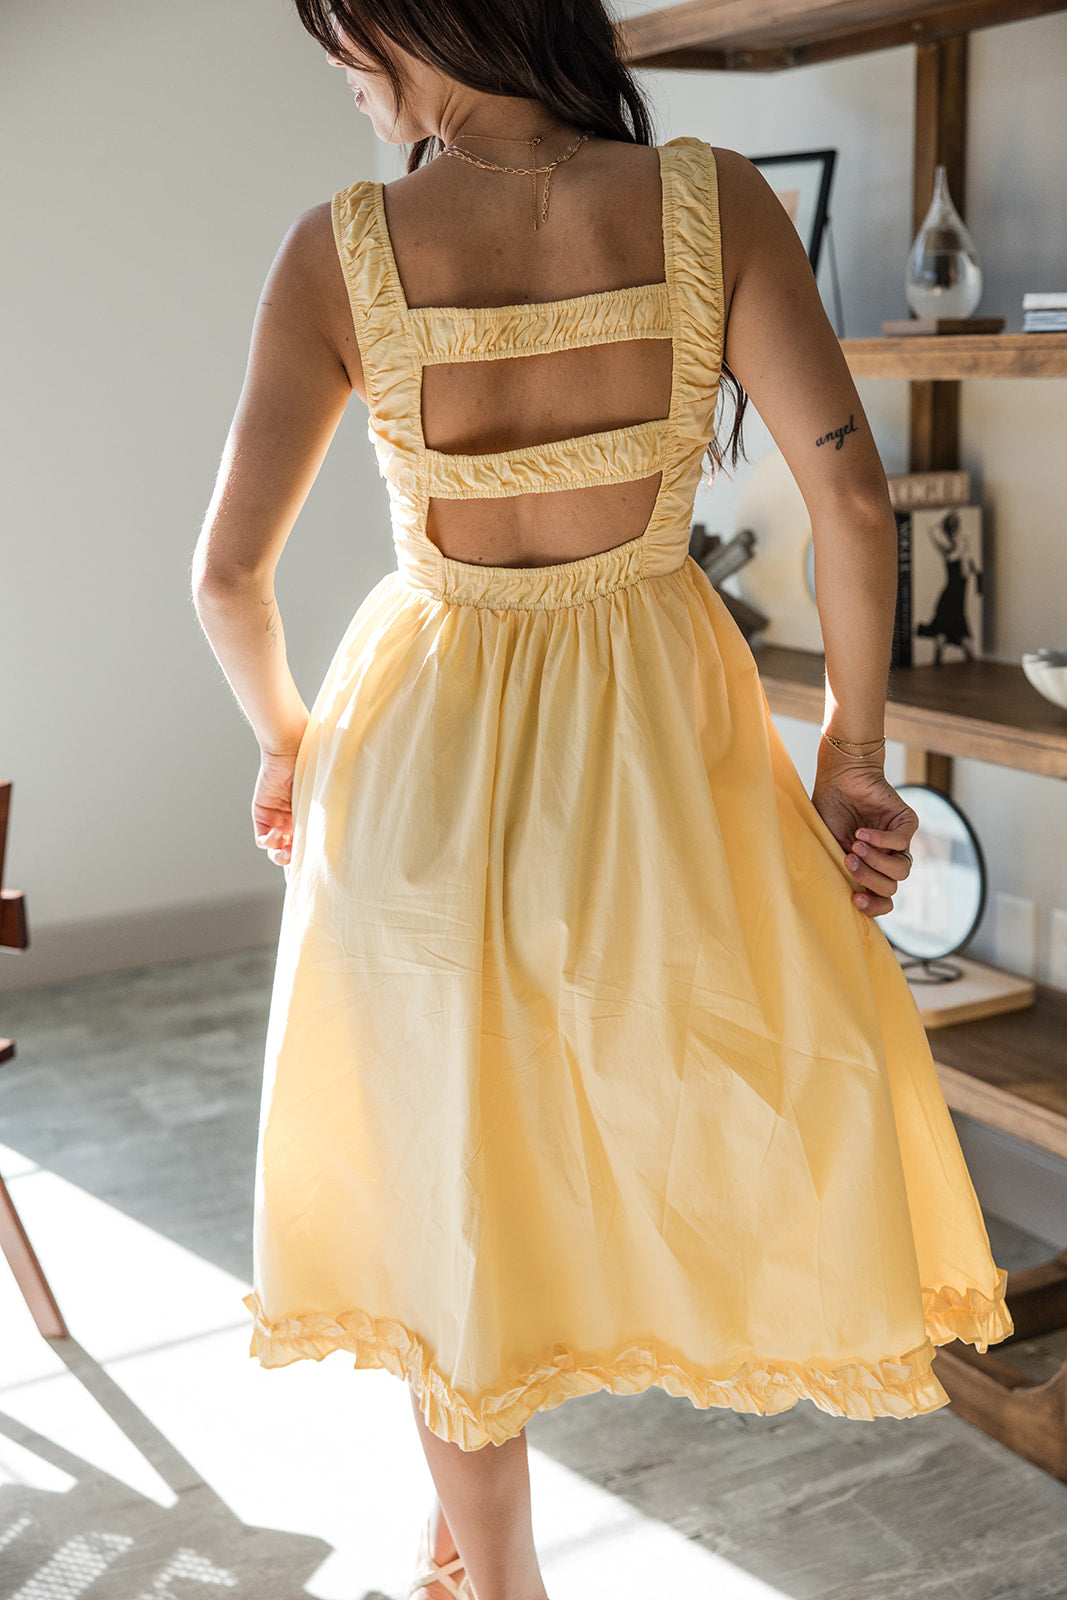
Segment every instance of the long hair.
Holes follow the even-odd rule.
[[[434,67],[448,77],[480,93],[529,99],[540,103],[563,123],[576,125],[608,139],[647,145],[655,144],[649,109],[632,73],[619,56],[614,28],[601,0],[436,0],[432,6],[424,0],[293,0],[302,25],[323,48],[356,69],[380,71],[388,81],[399,113],[405,108],[409,87],[400,64],[389,51],[390,43]],[[742,450],[741,427],[748,396],[724,362],[721,381],[734,389],[734,422],[728,445],[734,467]],[[413,142],[406,157],[408,173],[439,154],[444,144],[432,134]],[[712,478],[720,471],[724,457],[716,434],[708,445]]]

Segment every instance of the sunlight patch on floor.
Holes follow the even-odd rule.
[[[247,1355],[251,1322],[241,1301],[250,1286],[47,1170],[0,1145],[0,1166],[74,1338],[92,1360],[77,1377],[38,1333],[6,1266],[0,1261],[0,1543],[17,1573],[21,1546],[27,1558],[18,1595],[32,1600],[44,1581],[50,1600],[78,1600],[90,1572],[143,1565],[145,1600],[168,1590],[172,1578],[189,1578],[198,1594],[245,1587],[265,1600],[348,1600],[407,1594],[418,1531],[433,1494],[403,1385],[386,1373],[354,1371],[346,1354],[267,1371]],[[783,1600],[782,1594],[552,1460],[531,1449],[536,1532],[552,1600],[614,1600],[671,1594],[691,1600]]]

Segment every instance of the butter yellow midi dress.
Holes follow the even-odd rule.
[[[774,1414],[805,1398],[833,1416],[906,1418],[949,1403],[930,1365],[936,1346],[959,1338],[983,1350],[1012,1332],[1004,1289],[912,994],[880,926],[853,906],[843,851],[815,809],[772,723],[751,650],[688,548],[693,500],[714,418],[725,329],[715,163],[710,145],[686,136],[659,146],[666,281],[550,302],[479,310],[406,305],[377,182],[358,181],[334,196],[333,219],[369,392],[369,435],[388,485],[397,565],[358,606],[318,693],[296,763],[293,839],[268,1029],[256,1188],[252,1354],[269,1367],[339,1351],[411,1382],[433,1432],[468,1449],[514,1436],[535,1411],[597,1388],[632,1394],[655,1384],[698,1405]],[[427,363],[482,361],[639,338],[673,341],[669,417],[495,454],[459,455],[427,448],[420,427],[420,374]],[[638,480],[660,471],[659,496],[644,535],[587,558],[535,568],[480,566],[445,557],[424,531],[429,497],[492,497]]]

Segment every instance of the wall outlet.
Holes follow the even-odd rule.
[[[1052,986],[1067,990],[1067,911],[1060,909],[1052,909],[1050,916],[1050,940],[1049,981]]]
[[[1037,918],[1035,902],[999,891],[995,898],[994,944],[994,964],[998,967],[1021,976],[1034,977],[1036,965],[1037,939]]]

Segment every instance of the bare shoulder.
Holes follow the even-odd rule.
[[[277,253],[274,270],[287,285],[300,292],[301,302],[306,308],[328,291],[332,270],[336,270],[343,281],[333,237],[331,202],[327,201],[310,208],[295,219],[288,228]]]
[[[761,224],[765,224],[772,205],[780,211],[784,210],[774,191],[758,167],[748,158],[736,151],[722,147],[711,146],[715,160],[720,209],[724,214],[728,214],[735,231],[756,228]]]
[[[341,360],[357,393],[364,395],[362,365],[354,329],[346,282],[335,240],[331,200],[310,207],[292,222],[281,244],[271,274],[273,292],[281,298],[289,315],[306,323],[309,330],[320,333]]]
[[[728,310],[743,263],[752,255],[766,261],[792,251],[794,246],[803,247],[788,214],[762,172],[746,157],[732,149],[712,146],[716,169],[725,301]]]
[[[311,207],[296,218],[289,231],[300,248],[306,252],[309,258],[323,261],[336,255],[332,217],[332,202],[328,200]]]

